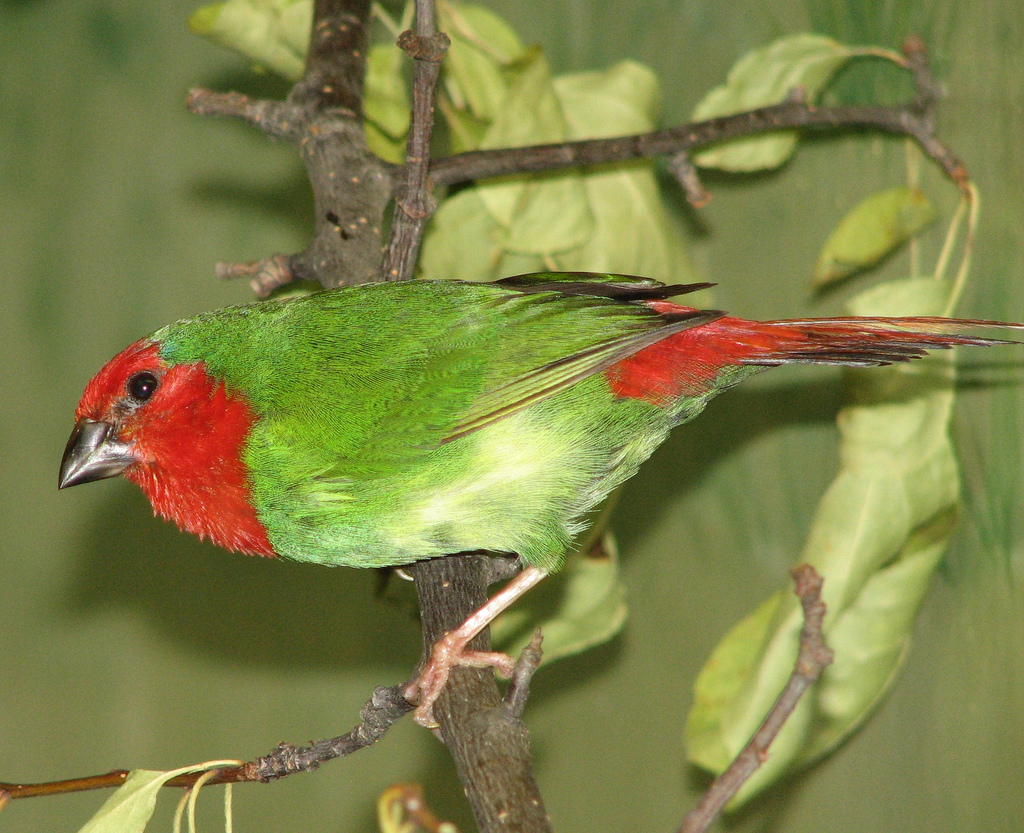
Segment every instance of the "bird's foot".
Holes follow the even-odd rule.
[[[504,587],[471,615],[457,628],[449,632],[434,645],[430,660],[417,677],[404,690],[403,695],[408,702],[418,704],[414,717],[415,722],[429,728],[436,728],[438,724],[433,715],[433,705],[447,682],[451,668],[458,666],[481,667],[495,667],[504,677],[511,677],[515,667],[515,661],[505,653],[467,650],[468,644],[493,621],[496,616],[508,608],[519,597],[545,577],[546,572],[533,566],[524,569]]]

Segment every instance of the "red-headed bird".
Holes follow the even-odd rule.
[[[61,488],[121,474],[141,487],[157,513],[229,550],[335,565],[381,568],[470,550],[517,555],[526,569],[484,609],[440,644],[425,676],[407,694],[421,702],[420,720],[430,723],[430,706],[462,648],[500,609],[562,563],[565,552],[584,526],[586,513],[635,472],[675,427],[697,415],[714,395],[767,367],[795,362],[857,366],[883,365],[922,357],[928,349],[1007,342],[967,334],[996,323],[937,318],[836,318],[754,322],[669,303],[666,299],[709,285],[667,286],[648,280],[613,275],[537,274],[484,283],[408,281],[365,285],[214,311],[168,325],[119,353],[87,384],[60,470]]]

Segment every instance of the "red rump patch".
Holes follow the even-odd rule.
[[[252,504],[251,486],[240,454],[256,416],[240,394],[227,392],[223,384],[210,376],[202,363],[169,366],[160,357],[158,344],[142,339],[111,360],[87,386],[75,416],[113,423],[119,438],[131,444],[140,461],[123,472],[126,478],[139,485],[158,514],[175,522],[180,527],[229,550],[266,556],[276,556]],[[137,405],[127,395],[126,384],[131,375],[143,369],[155,373],[160,383],[149,401]]]
[[[739,320],[726,317],[672,335],[611,366],[605,373],[615,395],[624,398],[641,399],[662,407],[683,396],[700,395],[711,387],[723,367],[734,362],[735,357],[722,349],[725,345],[721,335],[727,332],[730,324]],[[651,302],[646,304],[662,313],[685,311],[691,309],[666,302]]]

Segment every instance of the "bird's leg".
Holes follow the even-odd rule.
[[[466,651],[467,644],[514,602],[548,574],[544,571],[532,566],[524,569],[503,588],[472,614],[457,628],[449,632],[434,645],[430,659],[415,680],[408,685],[404,692],[405,699],[418,704],[414,716],[416,722],[428,728],[436,728],[438,725],[433,716],[433,705],[446,684],[451,668],[456,666],[483,667],[495,667],[504,677],[510,677],[516,662],[504,652]]]

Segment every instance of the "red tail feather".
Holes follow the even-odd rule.
[[[989,321],[932,317],[800,319],[759,322],[725,316],[702,326],[676,333],[609,368],[607,374],[616,395],[626,398],[639,398],[662,405],[682,396],[699,395],[708,391],[724,368],[732,366],[773,366],[795,362],[851,366],[878,366],[920,358],[932,349],[945,349],[960,345],[987,346],[1012,342],[1002,339],[967,335],[967,330],[992,327],[1022,329],[1024,325]],[[680,312],[680,306],[656,301],[649,305],[663,312]]]

